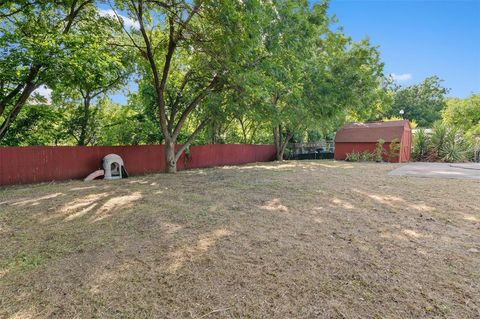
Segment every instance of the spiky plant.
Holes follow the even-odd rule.
[[[412,156],[413,160],[418,161],[424,161],[426,160],[428,156],[429,148],[430,141],[428,136],[425,131],[425,129],[421,128],[414,134],[413,139],[413,145]]]

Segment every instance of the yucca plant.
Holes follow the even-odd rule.
[[[431,135],[429,136],[421,129],[414,137],[414,141],[413,158],[416,160],[437,161],[446,162],[462,162],[470,160],[472,156],[474,147],[473,146],[472,139],[457,128],[446,126],[438,121],[434,126]]]
[[[425,129],[421,128],[413,135],[413,143],[412,158],[416,161],[424,161],[426,160],[428,156],[429,148],[430,141],[428,136],[425,131]]]
[[[436,161],[441,160],[442,156],[441,153],[445,146],[447,142],[448,128],[440,122],[436,122],[433,126],[431,136],[430,134],[429,141],[428,158],[432,161]]]
[[[464,147],[459,143],[447,143],[444,147],[442,151],[442,155],[441,159],[442,161],[451,163],[454,162],[462,162],[466,159]]]
[[[429,161],[433,162],[437,161],[446,162],[462,162],[474,160],[474,152],[475,146],[474,139],[470,134],[465,134],[457,128],[444,125],[440,121],[434,124],[431,135],[426,134],[425,129],[420,129],[413,137],[413,143],[412,158],[417,161]]]

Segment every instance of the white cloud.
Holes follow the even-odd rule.
[[[412,75],[410,73],[398,74],[392,73],[391,76],[393,79],[394,80],[398,82],[403,82],[408,81],[412,79]]]
[[[117,13],[119,18],[122,19],[123,22],[126,28],[133,28],[138,29],[139,25],[138,21],[132,19],[121,14]],[[117,19],[117,17],[112,9],[99,9],[98,11],[100,16],[106,17],[110,17],[116,19]]]
[[[51,89],[44,85],[42,85],[34,91],[33,91],[32,95],[34,96],[37,94],[45,98],[46,99],[48,104],[52,103],[51,102],[52,89],[51,91]],[[33,101],[33,103],[37,102],[38,101]]]

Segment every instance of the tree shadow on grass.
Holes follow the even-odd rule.
[[[475,311],[477,291],[474,274],[475,258],[467,252],[466,242],[475,240],[476,212],[458,204],[455,213],[443,211],[454,207],[445,204],[443,198],[433,198],[429,182],[385,178],[386,166],[352,165],[348,170],[306,163],[280,170],[256,168],[204,169],[198,175],[193,171],[180,173],[174,177],[167,175],[145,176],[123,182],[95,182],[90,189],[80,183],[59,185],[36,192],[38,198],[60,192],[65,194],[20,206],[4,205],[9,211],[0,216],[0,222],[4,222],[1,258],[12,256],[18,249],[43,258],[39,266],[29,270],[8,272],[3,276],[2,289],[4,299],[0,301],[0,317],[16,314],[55,318],[74,317],[173,317],[197,318],[219,309],[229,309],[212,315],[236,317],[280,317],[284,314],[301,317],[411,317],[446,316],[442,307],[450,307],[452,317],[467,317]],[[22,192],[16,201],[28,200]]]

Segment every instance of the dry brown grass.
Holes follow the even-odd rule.
[[[153,175],[112,182],[98,181],[88,184],[79,181],[7,188],[0,191],[0,318],[402,318],[478,318],[480,314],[480,184],[474,181],[430,179],[388,176],[386,172],[398,166],[391,164],[355,164],[323,161],[303,162],[271,163],[181,172],[177,175]]]

